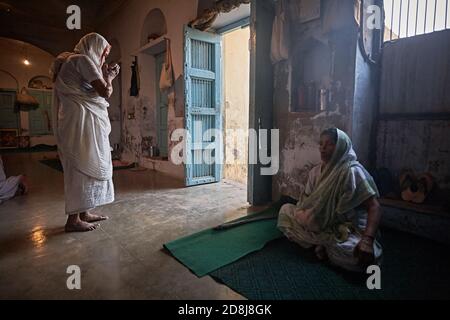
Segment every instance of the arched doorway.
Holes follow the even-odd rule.
[[[152,137],[152,147],[157,147],[158,154],[163,160],[167,159],[169,151],[168,144],[169,138],[168,121],[168,96],[166,92],[162,92],[159,87],[159,82],[162,69],[165,61],[166,43],[164,37],[167,33],[167,26],[166,19],[163,13],[160,9],[156,8],[150,11],[146,17],[142,26],[141,33],[141,47],[150,46],[150,50],[146,50],[141,53],[142,61],[153,61],[148,65],[152,67],[146,71],[149,73],[146,76],[154,77],[153,83],[155,84],[154,104],[155,108],[154,130],[151,131]]]

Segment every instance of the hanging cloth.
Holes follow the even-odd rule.
[[[166,47],[165,60],[163,67],[161,71],[159,86],[161,91],[166,91],[170,89],[173,85],[174,83],[174,74],[172,60],[171,52],[170,41],[169,39],[166,39],[166,43],[167,43]]]
[[[133,63],[131,67],[132,71],[131,83],[130,92],[130,96],[138,96],[139,94],[139,83],[138,70],[137,57],[135,57],[135,61]]]
[[[273,23],[272,31],[271,48],[271,60],[273,64],[288,59],[289,55],[289,47],[288,49],[289,41],[289,27],[288,29],[286,10],[287,7],[284,0],[279,0],[276,5],[276,14]]]
[[[20,92],[19,91],[19,83],[17,79],[14,75],[7,71],[0,68],[0,72],[6,73],[6,74],[14,79],[16,84],[17,91],[15,107],[15,112],[24,111],[29,111],[37,109],[39,107],[39,103],[37,99],[29,94],[29,93],[25,87],[22,88]]]

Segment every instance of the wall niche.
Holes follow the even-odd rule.
[[[302,112],[315,113],[329,109],[330,101],[330,93],[333,85],[331,80],[332,70],[332,51],[329,45],[313,37],[310,37],[296,47],[296,53],[292,61],[292,83],[291,112]]]
[[[142,29],[141,36],[141,46],[143,46],[154,40],[159,38],[167,34],[167,25],[165,17],[163,13],[160,9],[154,9],[150,11],[145,19]]]

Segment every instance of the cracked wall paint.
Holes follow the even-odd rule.
[[[156,0],[152,1],[131,1],[99,27],[99,32],[109,39],[117,39],[121,46],[123,121],[122,125],[123,139],[123,146],[122,161],[147,161],[142,155],[142,145],[147,146],[152,140],[156,142],[156,90],[158,83],[155,67],[154,57],[149,54],[135,52],[142,46],[141,35],[145,33],[145,23],[148,13],[154,9],[160,9],[167,21],[167,32],[164,36],[170,39],[173,63],[174,74],[176,81],[176,92],[177,114],[175,114],[174,97],[168,104],[168,137],[169,156],[174,144],[169,139],[171,134],[175,129],[184,127],[184,94],[182,85],[184,61],[184,37],[183,26],[196,17],[198,0],[185,0],[176,2],[163,0]],[[129,92],[131,75],[130,67],[137,53],[139,69],[140,89],[139,97],[131,97]],[[168,172],[176,172],[177,178],[183,170],[168,161],[164,162]],[[129,119],[128,114],[134,114],[134,118]]]
[[[248,159],[248,139],[237,137],[238,130],[244,130],[248,128],[249,124],[250,58],[248,47],[240,44],[247,43],[250,37],[250,28],[246,27],[229,33],[223,36],[223,96],[224,106],[223,111],[223,121],[224,157],[223,178],[246,184],[247,182],[248,167],[245,160]]]
[[[278,175],[274,178],[274,188],[275,195],[288,195],[292,197],[297,198],[304,189],[309,172],[312,168],[320,163],[320,156],[318,143],[320,134],[324,129],[334,126],[346,129],[348,118],[343,116],[327,116],[315,120],[300,118],[290,119],[286,120],[286,126],[289,130],[283,130],[280,136],[280,167]]]
[[[304,188],[310,170],[316,165],[320,164],[320,156],[318,143],[320,134],[324,129],[331,127],[337,127],[351,134],[353,105],[356,44],[357,31],[355,26],[347,24],[342,28],[329,33],[323,33],[323,24],[319,20],[308,25],[293,25],[291,31],[291,59],[277,63],[274,67],[274,127],[280,129],[280,166],[278,174],[273,178],[272,192],[274,200],[283,195],[288,195],[297,199]],[[310,44],[319,42],[328,46],[335,60],[330,72],[335,80],[341,81],[344,94],[342,105],[335,110],[323,112],[292,112],[292,104],[297,99],[293,99],[294,87],[301,58]],[[326,1],[331,4],[334,1]]]
[[[124,139],[124,148],[122,156],[122,159],[126,161],[136,161],[136,158],[147,155],[149,143],[153,143],[156,135],[156,118],[154,105],[149,97],[144,96],[142,97],[127,97],[127,102],[125,110],[123,110],[123,131],[125,132]]]

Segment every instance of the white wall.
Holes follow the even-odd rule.
[[[225,154],[224,177],[242,183],[247,184],[248,139],[232,139],[227,132],[228,129],[234,130],[238,129],[245,130],[249,128],[249,114],[250,54],[248,45],[250,36],[250,27],[236,30],[223,36],[224,96],[224,124]]]
[[[32,45],[19,41],[0,37],[0,69],[5,70],[14,75],[19,83],[19,90],[23,87],[27,87],[29,80],[34,77],[40,75],[49,76],[49,70],[54,58],[52,55]],[[3,72],[0,72],[0,88],[9,89],[17,89],[17,85],[14,79]],[[39,137],[31,137],[31,145],[42,144],[55,145],[56,142],[53,136],[41,136]],[[20,112],[21,135],[29,135],[29,121],[27,112]],[[28,67],[22,62],[26,57],[31,63]]]

